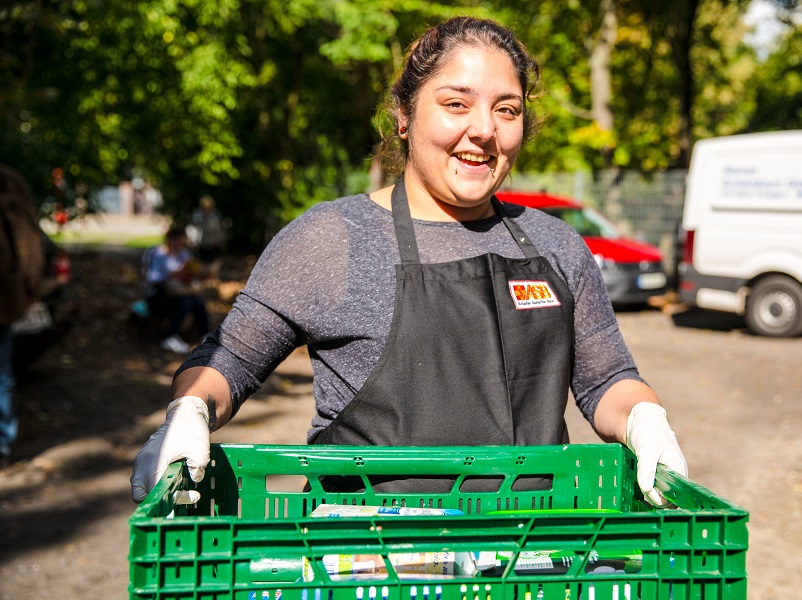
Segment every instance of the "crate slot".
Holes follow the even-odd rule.
[[[525,491],[550,491],[554,489],[554,473],[544,473],[542,474],[534,473],[532,474],[525,474],[516,476],[510,488],[512,492]]]
[[[484,492],[498,493],[505,479],[503,476],[465,476],[462,480],[459,486],[459,491],[463,493]]]

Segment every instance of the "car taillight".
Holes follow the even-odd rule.
[[[693,266],[694,236],[695,230],[686,230],[685,233],[684,242],[682,252],[682,262],[689,266]]]
[[[54,259],[51,267],[54,275],[56,276],[58,282],[63,285],[69,283],[71,276],[71,264],[67,254],[57,254]]]

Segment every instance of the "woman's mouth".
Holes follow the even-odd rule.
[[[494,158],[492,155],[478,154],[467,152],[456,152],[453,156],[459,160],[459,161],[467,166],[476,167],[483,165],[488,165]]]

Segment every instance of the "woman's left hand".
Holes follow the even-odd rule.
[[[656,507],[664,507],[671,503],[654,487],[657,464],[663,464],[671,470],[687,477],[688,473],[687,463],[677,441],[676,437],[667,420],[665,410],[662,406],[649,402],[640,402],[632,408],[627,423],[626,445],[635,453],[638,460],[637,473],[638,483],[646,499]]]

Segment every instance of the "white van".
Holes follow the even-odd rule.
[[[682,223],[685,239],[679,270],[679,298],[690,305],[743,315],[748,329],[755,334],[776,337],[792,337],[802,335],[802,192],[802,130],[730,136],[699,141],[694,145],[686,193]]]

